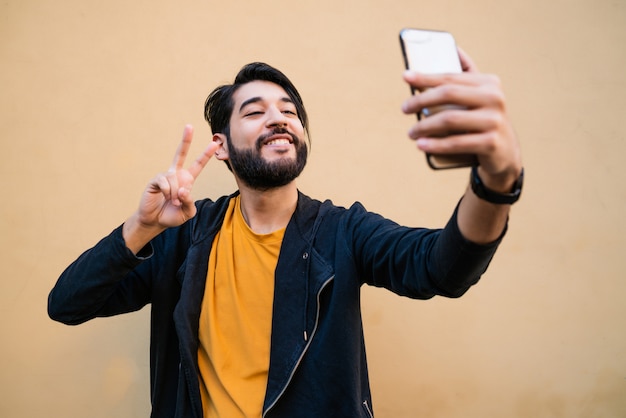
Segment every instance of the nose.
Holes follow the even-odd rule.
[[[286,127],[288,122],[286,115],[278,108],[273,106],[268,111],[267,127]]]

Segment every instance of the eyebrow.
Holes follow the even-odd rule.
[[[259,96],[255,97],[253,97],[244,101],[241,105],[239,109],[239,113],[240,112],[247,106],[251,104],[263,101],[263,98]],[[285,103],[292,103],[293,105],[293,101],[288,97],[284,97],[279,100]]]

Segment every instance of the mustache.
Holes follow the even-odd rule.
[[[295,147],[297,147],[300,143],[300,138],[286,128],[282,127],[276,127],[271,131],[258,137],[256,141],[256,149],[260,151],[263,144],[267,139],[275,135],[281,134],[285,136],[285,134],[290,136]]]

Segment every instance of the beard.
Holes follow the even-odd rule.
[[[276,128],[270,133],[263,135],[258,138],[254,149],[238,149],[233,145],[229,133],[226,136],[229,152],[229,162],[233,171],[241,181],[249,187],[255,190],[264,191],[283,186],[288,184],[300,175],[306,164],[308,153],[306,145],[302,140],[292,133],[283,128]],[[292,138],[293,144],[296,150],[296,159],[284,157],[274,161],[268,162],[261,155],[261,149],[265,140],[271,136],[278,134],[287,134]]]

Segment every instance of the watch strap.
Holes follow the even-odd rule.
[[[523,184],[524,172],[523,167],[519,177],[516,180],[510,192],[508,193],[504,193],[496,192],[486,187],[479,176],[477,167],[475,166],[471,168],[470,181],[472,191],[481,199],[494,204],[513,204],[520,198]]]

